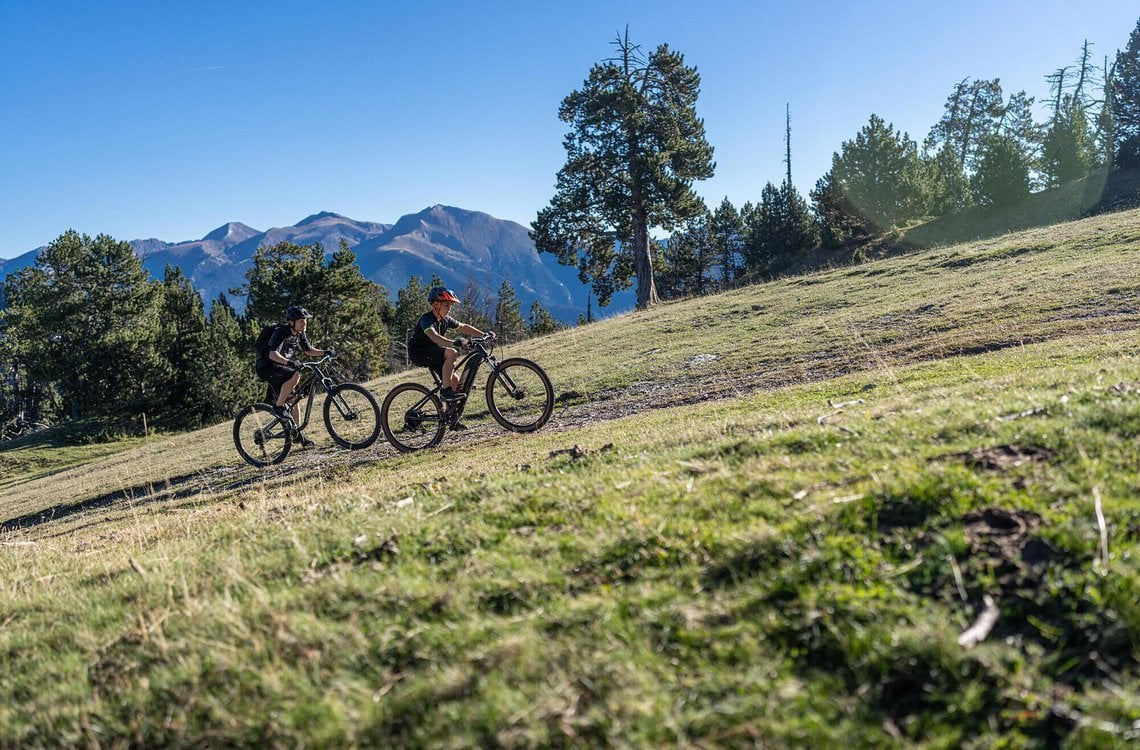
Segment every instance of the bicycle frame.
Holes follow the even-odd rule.
[[[493,355],[494,339],[490,335],[468,340],[463,345],[464,354],[454,366],[456,389],[464,391],[458,398],[443,400],[439,394],[445,386],[440,374],[431,369],[434,387],[416,382],[400,383],[390,390],[381,407],[381,427],[390,443],[399,450],[406,452],[438,446],[446,428],[459,429],[465,427],[460,418],[476,394],[479,371],[484,361],[490,366],[490,372],[483,388],[490,417],[507,431],[532,432],[540,428],[551,416],[554,404],[553,387],[546,373],[536,363],[521,357],[508,357],[501,361]]]
[[[321,369],[321,365],[330,359],[326,356],[321,359],[302,365],[302,377],[285,402],[285,406],[291,411],[293,406],[305,399],[306,403],[302,421],[296,425],[297,430],[304,431],[308,426],[318,386],[319,384],[327,394],[336,386],[336,382]],[[337,404],[338,410],[341,405]]]
[[[451,425],[459,420],[472,393],[479,370],[485,361],[490,368],[492,377],[502,380],[512,394],[517,388],[517,384],[512,381],[509,376],[498,367],[498,359],[479,341],[472,341],[471,351],[455,364],[455,368],[463,370],[460,380],[462,391],[468,396],[453,402],[449,402],[445,411],[444,417]],[[442,386],[439,375],[432,370],[432,376],[436,382],[431,394],[438,394]],[[415,408],[420,408],[427,399],[423,399]]]
[[[318,390],[324,389],[323,416],[324,426],[335,443],[344,449],[357,450],[371,446],[381,431],[379,407],[373,395],[359,383],[338,383],[328,367],[335,355],[327,354],[319,360],[303,364],[296,386],[283,401],[284,413],[272,406],[278,400],[271,386],[267,386],[266,401],[247,405],[234,416],[233,436],[238,452],[246,461],[256,466],[266,466],[279,463],[288,455],[292,442],[299,441],[304,446],[313,444],[301,434],[314,421],[313,406]],[[302,400],[307,400],[302,415],[299,404]],[[297,420],[292,415],[293,409],[298,409]]]

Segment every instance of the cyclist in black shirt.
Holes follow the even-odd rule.
[[[267,382],[277,390],[275,410],[281,418],[290,415],[283,403],[300,380],[300,363],[293,358],[298,351],[317,358],[333,350],[314,349],[306,334],[307,322],[312,316],[304,307],[292,306],[287,308],[284,315],[287,325],[279,327],[269,338],[267,359],[259,359],[255,368],[258,379]],[[299,423],[299,405],[293,404],[291,417],[295,423]],[[314,445],[312,441],[300,435],[300,442],[305,448]]]
[[[432,308],[418,320],[408,346],[409,359],[416,365],[427,367],[440,375],[442,387],[440,395],[444,400],[453,401],[464,396],[455,391],[460,377],[453,370],[459,353],[451,341],[444,335],[454,327],[460,334],[472,336],[484,336],[483,332],[472,326],[461,322],[450,316],[451,306],[462,303],[453,292],[443,287],[435,287],[430,291],[428,299]],[[493,338],[494,332],[488,332]]]

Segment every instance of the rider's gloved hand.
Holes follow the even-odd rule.
[[[486,336],[491,340],[495,340],[497,337],[495,332],[493,331],[487,331]]]
[[[336,358],[337,356],[337,350],[335,349],[327,349],[326,352],[327,356],[328,356],[332,358]]]
[[[470,345],[470,341],[468,337],[464,336],[460,336],[455,339],[456,346],[463,349],[467,349]]]
[[[288,366],[295,370],[302,370],[302,365],[300,361],[291,358],[288,362]]]

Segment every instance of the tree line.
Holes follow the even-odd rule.
[[[615,41],[616,55],[594,66],[582,87],[564,98],[558,116],[571,127],[564,141],[568,159],[557,175],[555,195],[532,224],[531,236],[540,251],[554,253],[562,264],[578,267],[580,281],[590,284],[602,305],[637,281],[637,307],[645,308],[664,298],[698,295],[784,273],[812,250],[850,250],[857,260],[862,246],[885,231],[979,206],[1010,207],[1034,192],[1072,182],[1096,172],[1140,168],[1140,20],[1125,49],[1097,64],[1086,40],[1075,62],[1046,75],[1050,88],[1043,123],[1033,117],[1034,98],[1024,92],[1004,93],[999,79],[962,79],[947,96],[944,113],[920,145],[877,114],[833,155],[831,169],[816,182],[806,201],[791,183],[791,126],[787,130],[787,173],[781,184],[766,183],[757,202],[737,207],[727,199],[710,211],[693,191],[693,182],[713,176],[713,152],[696,109],[700,80],[696,68],[685,65],[683,57],[663,44],[647,56],[625,34]],[[670,233],[664,242],[649,239],[651,227]]]
[[[427,308],[428,285],[413,275],[393,300],[386,288],[362,276],[352,250],[343,242],[328,257],[320,244],[301,246],[288,242],[257,249],[243,285],[230,292],[245,297],[245,310],[239,314],[226,295],[219,295],[209,306],[179,268],[168,265],[161,281],[151,277],[130,244],[104,235],[92,237],[68,230],[39,253],[34,264],[8,276],[0,291],[4,305],[0,315],[0,440],[53,424],[67,423],[71,441],[96,440],[153,429],[172,430],[191,428],[230,418],[236,409],[265,396],[265,385],[255,380],[255,339],[262,325],[281,320],[285,307],[300,303],[315,315],[308,333],[314,344],[338,349],[338,367],[348,379],[364,381],[406,364],[406,335]],[[524,319],[520,302],[508,279],[493,296],[469,280],[464,287],[464,318],[482,329],[495,329],[506,343],[558,330],[563,326],[536,301]]]

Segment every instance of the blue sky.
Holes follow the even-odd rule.
[[[785,104],[791,106],[793,179],[805,197],[844,140],[852,139],[875,113],[920,142],[939,117],[953,85],[964,78],[1000,78],[1006,94],[1023,89],[1040,100],[1049,96],[1045,75],[1076,61],[1086,38],[1099,62],[1124,47],[1140,16],[1135,0],[1099,0],[1079,10],[1072,0],[901,0],[826,2],[624,0],[437,2],[365,2],[277,0],[273,2],[0,0],[0,207],[0,257],[12,257],[50,241],[69,229],[127,240],[155,237],[169,242],[196,239],[228,221],[241,221],[260,230],[289,225],[321,210],[388,224],[438,202],[529,224],[549,200],[564,156],[558,106],[598,62],[613,54],[612,40],[626,27],[646,52],[665,42],[699,70],[703,86],[698,105],[717,162],[716,177],[696,184],[708,203],[758,201],[765,183],[783,178]]]

